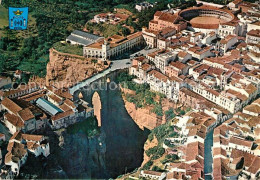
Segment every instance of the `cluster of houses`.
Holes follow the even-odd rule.
[[[150,22],[156,25],[149,25],[149,29],[143,28],[143,38],[147,45],[152,48],[157,48],[157,50],[143,57],[139,57],[132,60],[132,66],[129,70],[129,73],[136,76],[135,82],[140,83],[148,83],[151,89],[164,94],[170,99],[174,101],[183,103],[193,108],[199,108],[203,105],[204,99],[216,104],[232,113],[235,113],[240,110],[250,102],[256,98],[260,91],[259,65],[260,56],[259,52],[260,22],[256,15],[247,22],[247,27],[245,36],[239,36],[235,33],[228,33],[224,35],[220,35],[217,31],[200,31],[180,30],[173,24],[169,23],[169,19],[163,20],[164,16],[176,18],[175,14],[170,14],[164,11],[160,12],[155,12],[154,19]],[[256,7],[253,3],[252,7]],[[252,54],[256,54],[253,58]]]
[[[65,128],[75,123],[90,117],[94,116],[94,111],[92,107],[90,107],[88,103],[81,99],[75,103],[73,101],[73,97],[67,89],[58,89],[54,87],[40,87],[35,83],[30,83],[26,85],[21,85],[17,88],[6,91],[0,91],[0,97],[1,101],[0,110],[4,117],[1,118],[2,122],[13,136],[8,140],[4,134],[0,134],[0,141],[5,141],[10,140],[7,149],[8,152],[3,159],[0,147],[0,166],[3,162],[4,164],[1,168],[0,175],[1,179],[12,179],[18,176],[20,168],[26,163],[29,153],[33,154],[37,157],[41,155],[47,157],[50,153],[50,149],[48,141],[44,136],[38,135],[34,135],[35,133],[44,131],[47,127],[53,130],[57,130],[61,128]]]
[[[89,107],[87,102],[81,99],[76,105],[73,101],[73,97],[68,90],[64,89],[58,89],[54,87],[47,87],[41,88],[34,83],[30,83],[32,84],[23,85],[13,90],[5,91],[1,91],[1,110],[4,114],[3,122],[12,134],[18,131],[27,132],[34,132],[42,129],[48,126],[55,130],[58,129],[68,127],[68,126],[77,122],[82,118],[87,118],[93,116],[93,108]]]
[[[142,30],[144,39],[148,47],[158,49],[150,54],[132,59],[132,65],[129,69],[129,74],[137,76],[134,80],[138,84],[146,83],[150,85],[150,89],[165,94],[168,99],[192,108],[193,110],[181,117],[176,117],[173,123],[178,129],[179,137],[166,139],[175,146],[171,147],[166,143],[162,144],[168,154],[174,154],[178,156],[178,161],[166,164],[162,173],[150,170],[142,170],[139,176],[148,179],[204,179],[206,175],[214,179],[258,179],[260,175],[260,102],[259,96],[260,92],[260,55],[259,51],[260,35],[260,12],[258,2],[252,3],[235,0],[226,7],[236,14],[236,22],[222,23],[217,29],[213,31],[196,28],[195,31],[183,30],[188,27],[182,27],[183,23],[176,15],[176,11],[171,12],[165,11],[155,12],[154,19],[150,21],[149,27]],[[204,162],[211,160],[205,157],[205,140],[208,134],[213,131],[213,145],[210,149],[213,161],[212,166],[212,173],[205,175],[205,166],[209,164]]]
[[[218,127],[214,129],[213,140],[212,154],[213,158],[213,179],[221,179],[233,176],[234,177],[244,179],[255,179],[259,178],[260,172],[260,140],[260,128],[259,123],[260,119],[259,117],[260,113],[259,109],[260,105],[260,98],[251,104],[245,107],[242,112],[237,113],[230,119],[226,121]],[[257,110],[258,114],[255,113]]]
[[[29,153],[30,153],[36,157],[42,156],[47,157],[49,156],[50,152],[50,148],[49,143],[47,138],[41,135],[38,135],[24,134],[20,131],[16,131],[10,139],[7,148],[7,153],[5,156],[4,160],[4,164],[1,168],[1,170],[0,175],[1,179],[13,179],[19,175],[20,168],[26,163]]]
[[[129,15],[120,13],[103,13],[95,15],[93,19],[92,18],[92,22],[100,24],[98,23],[106,23],[115,25],[128,19],[129,17]]]

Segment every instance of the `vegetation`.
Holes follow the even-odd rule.
[[[56,43],[53,45],[54,49],[55,49],[60,52],[65,53],[73,54],[81,56],[83,56],[83,46],[77,45],[73,45],[66,43],[56,42],[58,43]]]
[[[149,170],[153,164],[153,161],[149,160],[151,161],[149,161],[144,165],[142,169],[145,170]]]
[[[97,32],[101,35],[105,37],[108,37],[116,34],[119,35],[126,36],[130,34],[131,33],[129,29],[125,27],[120,24],[114,25],[110,24],[108,24],[98,23],[100,24],[88,22],[86,25],[87,30],[91,33],[96,32]]]
[[[156,103],[154,107],[153,112],[158,116],[163,116],[163,112],[161,103]]]
[[[171,143],[173,142],[169,141],[171,140],[165,139],[164,144],[169,147],[171,148],[175,147],[175,145]]]
[[[162,160],[161,163],[164,164],[171,162],[174,162],[179,160],[179,159],[178,155],[174,154],[169,155],[171,154],[169,154],[164,157],[166,158]]]
[[[168,3],[172,3],[172,0],[157,0],[157,5],[153,8],[146,11],[138,12],[135,9],[136,0],[101,0],[97,1],[93,0],[63,0],[65,1],[57,0],[2,0],[3,6],[0,6],[0,73],[9,73],[18,69],[31,72],[32,75],[37,75],[43,77],[46,75],[46,66],[48,59],[49,50],[54,43],[64,40],[70,33],[72,31],[76,29],[82,29],[89,20],[95,15],[102,12],[112,12],[115,7],[125,8],[133,13],[133,16],[126,21],[126,25],[131,26],[136,30],[134,31],[140,30],[144,26],[148,26],[148,22],[152,19],[155,12],[166,8]],[[10,31],[8,28],[8,13],[7,9],[9,6],[20,7],[29,6],[29,23],[28,30],[24,31]],[[130,33],[129,29],[121,25],[95,25],[96,27],[88,26],[92,32],[96,28],[100,30],[106,37],[116,33],[126,36]],[[182,4],[189,4],[195,0],[185,2],[181,0],[173,3],[176,6]],[[66,52],[71,52],[65,47],[59,46],[62,50],[64,47]],[[146,98],[149,104],[153,99]],[[72,52],[76,51],[77,54],[79,54],[76,47]]]
[[[154,136],[153,134],[149,134],[148,136],[148,140],[151,142],[152,140],[153,142]]]
[[[164,148],[157,146],[154,147],[149,149],[144,152],[148,155],[146,156],[150,156],[149,157],[153,156],[152,159],[154,156],[154,159],[158,159],[158,158],[162,157],[162,156],[165,152]]]
[[[165,111],[165,112],[166,119],[167,121],[172,119],[176,116],[174,112],[174,109],[172,108],[168,109],[170,110]]]
[[[75,134],[81,132],[85,134],[87,135],[85,136],[92,137],[98,135],[100,132],[100,127],[99,129],[96,117],[90,117],[85,120],[78,123],[72,125],[67,128],[67,132],[70,134]]]
[[[157,166],[153,166],[152,171],[163,172],[165,171],[163,170]]]

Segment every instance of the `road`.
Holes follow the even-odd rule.
[[[81,82],[80,82],[76,85],[70,88],[69,90],[71,94],[74,94],[74,92],[80,89],[103,77],[114,71],[121,69],[125,69],[131,67],[131,59],[123,59],[119,60],[111,61],[113,62],[111,66],[107,69],[102,72],[95,75]],[[135,55],[142,54],[145,56],[149,53],[154,51],[157,49],[153,49],[145,50],[144,49],[131,55],[130,57],[134,57]]]
[[[213,130],[208,133],[207,132],[206,138],[204,144],[204,168],[205,180],[211,180],[212,178],[211,174],[212,174],[213,159],[212,155],[213,139],[213,134],[214,130]]]

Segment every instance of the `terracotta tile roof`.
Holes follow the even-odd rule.
[[[73,99],[73,97],[69,92],[67,89],[62,89],[64,88],[60,89],[59,89],[54,92],[56,94],[61,97],[69,99]]]
[[[213,157],[217,155],[222,155],[226,157],[227,155],[226,150],[220,147],[214,147],[213,150]]]
[[[235,35],[229,35],[227,36],[219,42],[222,44],[226,44],[232,39],[238,36]]]
[[[168,77],[156,70],[153,70],[147,73],[150,75],[152,75],[158,79],[165,82],[168,80]]]
[[[260,37],[260,29],[252,29],[254,30],[250,30],[247,34],[248,35],[258,37]]]
[[[259,123],[260,125],[260,117],[258,116],[254,116],[256,117],[250,117],[252,118],[248,121],[248,125],[251,127],[254,127],[258,125]]]
[[[234,158],[244,157],[244,164],[246,167],[250,167],[250,166],[252,163],[255,157],[256,156],[247,152],[243,151],[233,148],[231,154],[231,158],[236,159]]]
[[[4,98],[3,102],[2,100],[2,105],[6,107],[8,109],[13,113],[15,114],[22,110],[22,108],[15,103],[15,102],[8,98]]]
[[[63,104],[58,107],[64,111],[68,111],[72,109],[71,108],[65,104]]]
[[[175,21],[179,18],[177,17],[179,16],[168,13],[164,13],[164,12],[160,15],[159,20],[166,21],[168,22],[175,23]]]
[[[161,176],[162,174],[162,172],[151,171],[149,170],[144,170],[143,173],[146,174],[157,176]]]
[[[64,112],[56,114],[56,115],[51,117],[51,120],[54,121],[59,120],[66,117],[70,116],[70,115],[74,114],[73,110],[69,110],[69,111]]]
[[[180,70],[181,70],[187,67],[187,65],[182,63],[178,61],[174,62],[170,62],[169,66],[172,66]]]
[[[182,51],[178,53],[178,56],[182,58],[184,58],[187,54],[188,56],[188,53],[183,51]]]
[[[5,159],[5,163],[7,164],[11,162],[12,161],[16,163],[18,163],[21,159],[23,157],[27,154],[27,150],[25,149],[24,145],[16,142],[10,142],[8,145],[7,150],[10,151],[6,154]]]
[[[47,96],[52,99],[54,101],[59,104],[60,103],[62,102],[62,98],[61,98],[54,94],[51,94]]]
[[[251,165],[247,171],[251,173],[256,174],[260,169],[260,157],[257,157],[257,155],[254,159],[253,163]]]
[[[73,108],[76,108],[76,105],[75,107],[74,102],[68,99],[67,98],[64,102],[65,104]]]
[[[41,142],[43,140],[43,136],[41,135],[36,135],[26,134],[22,134],[22,138],[27,141],[36,141]]]
[[[24,123],[19,117],[9,113],[8,113],[4,115],[5,119],[9,122],[16,127],[19,127],[20,128],[24,127]]]
[[[198,157],[196,156],[200,156],[204,157],[204,145],[201,143],[197,141],[198,142],[195,142],[187,144],[186,152],[186,156],[185,160],[188,161],[194,160]]]
[[[34,118],[34,116],[29,108],[26,108],[18,112],[18,114],[21,118],[24,122],[25,121],[30,120]]]
[[[185,175],[185,172],[169,172],[168,174],[167,172],[167,176],[166,179],[184,179]]]
[[[251,148],[253,144],[253,142],[251,141],[249,141],[235,137],[231,137],[230,139],[230,143],[231,143],[244,146]]]
[[[161,16],[163,13],[164,12],[158,11],[153,15],[156,16]]]
[[[250,95],[257,91],[257,89],[251,82],[250,84],[246,86],[245,91]]]
[[[30,150],[36,150],[40,145],[34,142],[27,142],[27,148]]]
[[[250,112],[254,112],[255,113],[260,114],[260,106],[252,104],[247,106],[243,109]]]
[[[147,63],[146,63],[141,66],[144,71],[146,71],[150,69],[151,67],[151,65]]]

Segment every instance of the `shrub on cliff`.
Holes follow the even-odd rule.
[[[164,170],[163,170],[157,166],[153,166],[152,171],[160,172],[164,172]]]
[[[162,157],[162,156],[165,152],[164,148],[157,146],[154,147],[149,149],[144,152],[148,155],[146,156],[153,157],[150,159],[154,160],[159,158]]]
[[[163,116],[163,112],[161,103],[156,103],[152,111],[153,112],[158,116],[162,116],[161,117]]]
[[[171,162],[175,162],[175,161],[179,160],[179,159],[178,155],[174,154],[169,154],[164,157],[166,158],[162,160],[161,163],[164,164]]]
[[[85,120],[74,124],[68,127],[67,130],[69,134],[74,134],[80,132],[84,133],[85,134],[87,135],[85,136],[92,137],[98,135],[100,132],[100,128],[98,126],[96,117],[90,117]]]
[[[145,170],[149,170],[153,164],[153,161],[149,160],[151,161],[149,161],[144,165],[142,169]]]
[[[172,119],[176,116],[175,115],[173,108],[168,109],[170,110],[165,111],[166,121],[167,119],[167,121]]]

